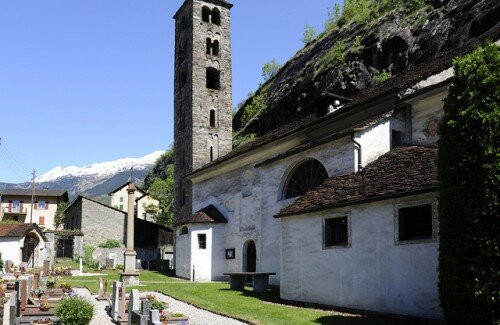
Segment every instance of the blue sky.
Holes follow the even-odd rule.
[[[32,169],[41,174],[57,166],[82,165],[128,157],[139,157],[160,149],[165,149],[173,142],[173,65],[174,23],[172,17],[183,0],[6,0],[0,2],[0,135],[0,182],[18,182],[28,180]],[[308,23],[320,29],[327,17],[327,10],[337,0],[235,0],[232,12],[233,72],[233,107],[262,81],[261,68],[264,63],[273,59],[284,62],[303,46],[301,41],[304,25]]]

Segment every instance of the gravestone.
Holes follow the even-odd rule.
[[[114,259],[110,258],[109,258],[107,259],[106,260],[106,269],[109,270],[114,269]]]
[[[116,281],[114,281],[113,284],[112,300],[111,313],[112,319],[116,322],[118,321],[119,313],[120,293],[120,289],[122,286],[122,282]]]
[[[108,299],[107,288],[107,280],[103,280],[103,279],[101,276],[99,279],[99,287],[98,296],[98,300],[106,300]]]
[[[35,272],[33,278],[33,290],[37,290],[39,287],[39,283],[40,275],[39,270],[35,270]]]
[[[124,285],[122,285],[120,295],[119,314],[119,319],[120,323],[127,322],[128,324],[128,314],[126,310],[126,289]]]
[[[140,305],[139,292],[137,289],[133,289],[130,294],[129,302],[128,315],[128,325],[136,324],[140,324],[140,316],[138,317],[135,316],[134,313],[139,311],[140,309]]]
[[[25,311],[27,303],[28,295],[28,291],[27,293],[28,287],[27,280],[22,280],[21,283],[21,299],[20,297],[21,303],[21,311]]]
[[[162,323],[160,320],[160,312],[157,310],[150,310],[149,314],[150,316],[149,324],[147,325],[162,325]]]
[[[45,260],[43,264],[43,275],[45,276],[49,276],[50,274],[50,262],[49,260]]]
[[[4,266],[6,274],[7,273],[11,273],[13,272],[12,265],[13,267],[13,262],[10,260],[6,260]]]

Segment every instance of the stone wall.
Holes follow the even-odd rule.
[[[126,220],[127,214],[122,212],[95,202],[82,198],[81,223],[81,230],[84,235],[82,244],[96,247],[110,239],[114,239],[120,241],[123,245],[126,240]]]

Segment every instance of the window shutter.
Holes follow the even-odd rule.
[[[8,210],[10,212],[12,212],[12,201],[9,201]]]
[[[24,206],[24,202],[22,201],[20,201],[20,213],[23,213]]]
[[[45,225],[45,220],[44,216],[40,216],[39,219],[39,224],[41,225]]]
[[[48,210],[49,208],[49,202],[47,201],[45,201],[45,210]]]
[[[38,201],[35,201],[34,204],[34,210],[37,210]]]

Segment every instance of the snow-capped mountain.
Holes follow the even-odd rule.
[[[60,189],[67,190],[71,198],[83,194],[94,197],[100,197],[105,196],[114,189],[127,182],[131,175],[131,169],[133,166],[132,176],[134,181],[141,184],[146,175],[151,169],[157,160],[165,151],[156,151],[141,158],[126,158],[108,162],[96,163],[82,167],[73,166],[65,167],[57,167],[36,178],[36,188]],[[27,183],[13,184],[0,183],[0,189],[12,187],[17,188],[30,188],[31,184]]]
[[[83,167],[72,166],[64,168],[59,166],[42,175],[36,179],[36,182],[44,183],[45,182],[52,182],[65,177],[85,177],[89,176],[98,177],[103,177],[117,174],[124,171],[130,171],[132,168],[137,171],[149,169],[164,152],[165,151],[156,151],[141,158],[126,158],[108,162],[96,163]]]

